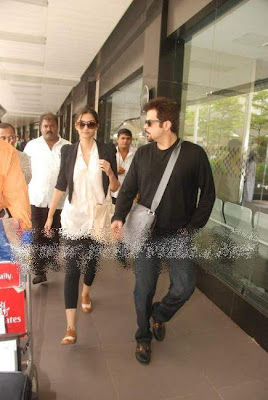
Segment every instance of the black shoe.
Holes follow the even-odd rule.
[[[159,341],[163,341],[165,337],[166,330],[165,328],[165,324],[161,322],[158,322],[154,321],[153,324],[153,334],[156,340]]]
[[[151,344],[149,343],[137,343],[136,352],[135,351],[136,359],[140,362],[146,364],[147,364],[150,362],[151,356]]]
[[[45,282],[47,281],[47,277],[46,274],[38,274],[40,275],[36,275],[33,279],[32,282],[33,284],[37,284],[40,283]]]

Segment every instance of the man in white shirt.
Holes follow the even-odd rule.
[[[13,126],[11,124],[7,123],[0,123],[0,140],[4,140],[11,144],[11,145],[15,147],[16,137],[15,130]],[[31,164],[30,159],[28,156],[17,149],[17,153],[19,157],[20,161],[20,165],[25,178],[27,185],[30,181],[32,176],[31,169]]]
[[[118,179],[120,183],[120,187],[121,187],[128,171],[134,156],[136,150],[131,146],[132,140],[132,135],[131,131],[125,128],[123,128],[118,131],[117,138],[117,145],[116,149],[117,151],[116,155],[117,167]],[[112,192],[113,203],[115,203],[117,197],[119,192],[120,188],[116,192]]]
[[[31,158],[32,174],[32,179],[29,185],[29,194],[31,206],[33,231],[33,236],[34,270],[35,276],[33,280],[33,284],[40,283],[47,280],[46,271],[47,264],[53,262],[55,257],[55,252],[53,252],[53,247],[58,244],[58,231],[60,227],[60,215],[64,199],[59,205],[54,215],[52,227],[55,230],[53,238],[48,238],[43,231],[52,198],[53,193],[57,180],[60,167],[61,151],[62,147],[70,142],[60,137],[58,133],[58,123],[57,116],[51,113],[41,115],[39,126],[42,136],[27,143],[24,152]]]
[[[117,166],[118,179],[120,183],[119,189],[115,192],[111,192],[113,205],[115,204],[120,189],[126,176],[134,156],[136,150],[131,146],[132,142],[132,132],[125,128],[123,128],[118,131],[117,138],[116,156]],[[125,255],[126,250],[124,245],[119,242],[117,246],[117,258],[123,267],[128,267],[128,261]]]

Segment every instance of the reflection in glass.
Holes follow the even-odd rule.
[[[185,37],[182,106],[180,130],[184,138],[204,147],[210,160],[215,182],[217,199],[206,232],[211,237],[206,239],[206,243],[210,243],[222,250],[224,244],[228,250],[225,258],[211,260],[210,267],[212,271],[268,314],[268,228],[264,229],[268,216],[268,53],[267,48],[268,38],[266,18],[268,14],[268,2],[261,0],[250,0],[241,2],[226,13],[219,13],[211,23],[190,37]],[[245,251],[251,248],[251,255]],[[237,249],[236,255],[231,249]]]
[[[129,129],[132,133],[133,139],[132,143],[133,147],[137,147],[142,144],[146,144],[146,139],[143,134],[141,127],[140,120],[140,96],[142,88],[142,77],[139,77],[134,81],[122,87],[111,95],[109,100],[111,105],[111,110],[110,131],[106,133],[106,137],[110,137],[110,141],[115,142],[117,137],[117,133],[119,129],[124,128]]]

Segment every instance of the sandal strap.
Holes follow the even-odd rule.
[[[87,308],[91,308],[92,306],[91,300],[90,303],[81,303],[82,307]]]
[[[62,341],[69,340],[75,340],[76,338],[76,336],[65,336],[62,340]]]

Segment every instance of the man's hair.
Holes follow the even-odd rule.
[[[58,119],[57,115],[56,115],[52,113],[48,112],[49,113],[42,114],[40,117],[39,124],[39,128],[40,130],[43,121],[45,120],[49,120],[49,121],[51,120],[55,122],[58,127]]]
[[[117,134],[118,139],[120,136],[120,135],[124,135],[123,134],[130,137],[131,139],[132,137],[132,133],[129,129],[123,128],[119,130]]]
[[[15,128],[13,127],[14,126],[8,123],[2,123],[1,121],[0,125],[0,129],[4,129],[11,128],[13,131],[16,136]]]
[[[99,119],[98,114],[91,106],[87,105],[85,105],[85,106],[78,110],[75,116],[75,122],[77,122],[79,117],[82,115],[87,114],[92,114],[97,124],[98,122],[99,124]]]
[[[163,97],[157,97],[157,98],[150,100],[144,107],[144,111],[147,112],[151,110],[156,110],[158,119],[163,122],[166,121],[170,121],[171,123],[171,128],[170,128],[173,133],[178,134],[179,109],[177,104],[171,100],[167,98]]]

